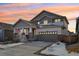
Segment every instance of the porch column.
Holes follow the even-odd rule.
[[[13,33],[16,33],[16,29],[14,27]]]
[[[29,40],[32,40],[33,36],[32,32],[32,28],[29,28]]]
[[[32,28],[29,28],[29,33],[32,33]]]

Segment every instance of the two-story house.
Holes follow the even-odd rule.
[[[20,20],[18,22],[17,21],[14,27],[16,30],[15,32],[19,29],[20,29],[20,32],[19,32],[20,33],[20,32],[25,32],[25,33],[28,33],[27,35],[32,36],[33,37],[34,36],[35,37],[35,36],[39,36],[37,37],[37,40],[40,40],[45,38],[47,40],[51,38],[52,41],[56,37],[57,38],[57,35],[68,35],[68,24],[70,23],[68,21],[67,18],[65,16],[61,16],[62,15],[55,14],[47,11],[43,11],[39,13],[37,16],[35,16],[31,21],[25,21],[25,20],[23,21],[23,20]],[[44,38],[41,37],[44,36]],[[49,36],[51,37],[49,38]],[[40,37],[39,39],[38,37]],[[48,39],[47,39],[48,36]],[[30,35],[30,34],[32,34]],[[45,36],[45,35],[47,35]],[[25,29],[25,30],[24,30]],[[30,33],[30,34],[29,34]],[[41,38],[41,39],[40,39]]]
[[[32,19],[31,21],[36,24],[38,28],[36,30],[36,34],[54,34],[63,35],[61,34],[66,35],[68,34],[68,25],[69,23],[66,17],[64,16],[63,16],[56,14],[46,11],[42,11],[42,12]]]
[[[30,21],[37,25],[37,28],[35,32],[37,36],[37,40],[41,40],[44,41],[42,40],[47,41],[57,41],[58,39],[58,35],[68,35],[69,34],[68,29],[68,25],[69,23],[66,17],[64,16],[63,16],[53,13],[47,11],[43,11],[41,12],[35,17]]]

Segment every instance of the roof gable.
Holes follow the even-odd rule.
[[[31,22],[31,21],[26,21],[27,20],[20,19],[14,24],[14,27],[17,26],[17,23],[18,25],[21,26],[19,25],[21,23],[22,26],[27,26],[27,27],[37,27],[35,26],[36,25]],[[22,22],[23,22],[23,23]],[[23,25],[22,24],[23,24]]]
[[[45,16],[52,18],[65,18],[65,20],[69,25],[69,23],[66,17],[64,16],[63,16],[53,13],[43,10],[42,12],[41,12],[30,21],[36,21],[40,19]]]
[[[20,19],[14,24],[14,28],[18,23],[22,22],[28,25],[30,25],[29,21],[23,20],[24,19]]]

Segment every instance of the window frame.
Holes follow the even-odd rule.
[[[61,22],[61,19],[59,17],[57,20],[56,18],[54,22]]]
[[[52,34],[57,34],[57,31],[50,31],[46,32],[39,32],[39,34],[49,34],[47,35]]]
[[[43,23],[45,25],[49,24],[48,23],[48,20],[44,20]]]

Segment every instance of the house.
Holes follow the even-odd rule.
[[[63,16],[56,14],[46,11],[43,11],[40,13],[35,17],[31,20],[32,22],[36,24],[39,28],[35,30],[38,32],[41,32],[42,31],[46,33],[46,30],[48,32],[52,32],[52,34],[61,34],[65,35],[68,34],[68,25],[69,23],[66,17],[64,16]]]
[[[57,41],[58,39],[58,35],[68,35],[69,34],[68,29],[68,25],[69,23],[66,17],[64,16],[59,15],[54,13],[49,12],[44,10],[45,11],[43,11],[40,13],[35,17],[31,20],[34,24],[36,24],[38,28],[36,30],[37,40],[41,40],[50,41]]]
[[[24,32],[26,36],[32,37],[33,37],[35,33],[34,34],[36,27],[36,25],[29,21],[23,20],[24,19],[19,19],[14,25],[14,31],[15,35],[16,33],[21,36]],[[29,37],[27,37],[27,38],[28,38]]]
[[[0,42],[11,41],[13,40],[13,26],[10,24],[0,22]]]
[[[68,31],[68,25],[69,23],[66,17],[64,16],[63,16],[49,12],[44,10],[44,11],[41,12],[30,21],[20,20],[17,22],[16,23],[14,26],[14,27],[16,31],[20,29],[20,32],[25,31],[27,35],[34,37],[37,37],[36,41],[37,40],[43,40],[47,41],[50,40],[48,41],[55,40],[55,42],[58,37],[56,36],[61,35],[68,35],[69,34]],[[31,34],[32,35],[29,34],[30,32]]]
[[[76,20],[76,33],[79,34],[79,17],[77,17]]]

